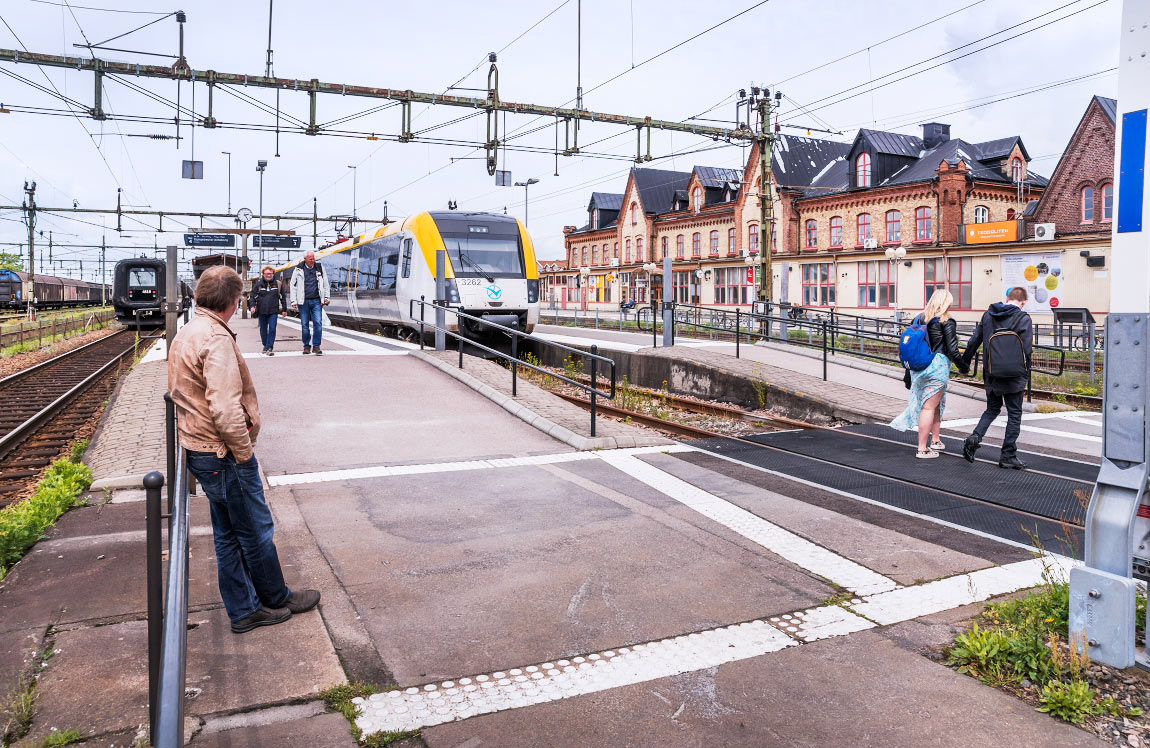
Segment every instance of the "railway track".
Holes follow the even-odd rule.
[[[120,368],[136,348],[134,333],[124,330],[60,355],[0,380],[0,400],[5,406],[0,413],[0,506],[7,505],[17,498],[37,479],[44,467],[60,456],[89,422],[110,393]]]

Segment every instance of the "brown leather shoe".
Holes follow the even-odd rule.
[[[306,590],[294,591],[284,605],[293,614],[297,614],[305,612],[315,607],[320,600],[320,591],[308,589]]]
[[[245,633],[258,627],[274,625],[290,619],[292,612],[286,607],[271,609],[273,608],[262,607],[249,615],[231,623],[231,631],[236,634]]]

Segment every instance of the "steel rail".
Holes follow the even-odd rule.
[[[18,426],[0,438],[0,459],[4,458],[49,420],[56,415],[115,366],[121,363],[123,358],[134,350],[129,348],[115,356],[109,361],[47,406]]]
[[[124,329],[61,354],[0,379],[0,391],[6,385],[13,383],[27,376],[41,371],[53,365],[69,358],[94,346],[105,343],[121,335],[132,331]]]

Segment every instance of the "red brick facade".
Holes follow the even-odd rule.
[[[1115,123],[1104,110],[1098,99],[1094,97],[1070,140],[1030,223],[1056,223],[1056,236],[1104,233],[1109,235],[1111,220],[1105,213],[1106,187],[1113,189],[1113,175],[1116,129]],[[1092,192],[1090,203],[1092,217],[1089,222],[1083,220],[1083,203],[1084,190],[1089,187]]]

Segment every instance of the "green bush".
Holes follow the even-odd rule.
[[[92,474],[87,466],[75,463],[66,458],[61,458],[50,466],[31,497],[0,510],[0,580],[5,576],[9,568],[21,558],[25,552],[41,538],[44,532],[67,510],[82,503],[78,496],[92,483]]]

